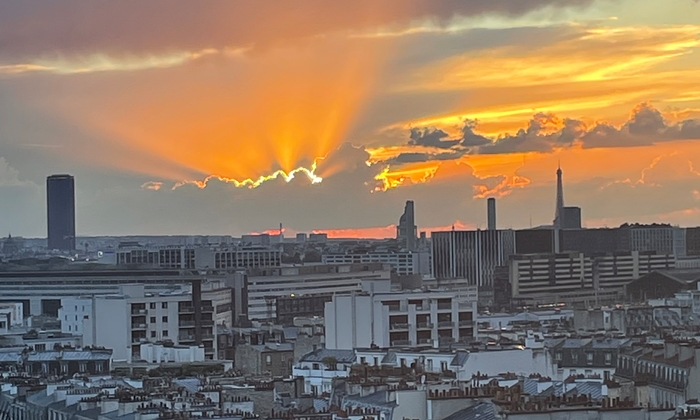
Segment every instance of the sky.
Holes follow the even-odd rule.
[[[700,2],[692,0],[333,0],[279,0],[271,3],[242,0],[123,0],[87,1],[0,0],[0,236],[46,237],[45,177],[64,172],[76,176],[77,235],[240,234],[276,229],[282,222],[287,233],[321,231],[337,237],[392,237],[406,200],[414,200],[419,230],[486,227],[486,197],[496,197],[499,228],[524,228],[552,223],[555,206],[555,169],[563,167],[565,205],[581,206],[585,227],[616,226],[625,222],[664,222],[684,226],[700,226]]]

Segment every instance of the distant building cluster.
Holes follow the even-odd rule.
[[[47,179],[48,239],[33,239],[9,235],[3,240],[0,270],[0,419],[39,420],[166,420],[203,418],[246,420],[338,420],[659,419],[694,419],[700,414],[700,228],[630,224],[604,229],[583,229],[580,208],[564,206],[563,170],[558,169],[554,220],[551,225],[519,230],[498,229],[495,198],[486,200],[487,229],[426,232],[417,229],[416,203],[408,201],[398,222],[395,237],[381,240],[335,239],[319,233],[299,234],[287,239],[283,231],[242,236],[179,236],[81,237],[75,235],[75,179],[65,174]]]

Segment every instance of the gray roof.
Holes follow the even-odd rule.
[[[354,363],[356,358],[354,350],[334,350],[322,348],[316,350],[301,357],[300,361],[307,362],[323,362],[327,358],[335,358],[338,363],[344,363],[349,364]]]
[[[126,414],[120,416],[119,414],[119,410],[115,410],[110,412],[101,414],[101,417],[111,420],[136,420],[137,412]]]
[[[54,402],[54,395],[47,395],[46,389],[35,393],[26,398],[26,402],[38,406],[46,407]]]
[[[465,365],[469,357],[469,353],[464,351],[457,351],[451,363],[450,362],[450,366],[460,366],[460,367]]]
[[[288,327],[283,327],[283,332],[285,341],[286,340],[295,340],[297,337],[299,329],[299,327],[293,326],[286,326]]]
[[[184,388],[191,393],[195,393],[199,391],[201,381],[197,378],[178,378],[171,381],[176,385]]]
[[[0,353],[0,363],[19,363],[22,359],[21,354],[19,353]]]
[[[388,395],[388,391],[384,390],[382,391],[378,391],[365,396],[358,395],[360,394],[344,396],[343,401],[342,408],[353,407],[375,408],[385,410],[385,411],[393,409],[396,405],[396,401],[391,401],[387,402]]]
[[[75,361],[98,360],[110,360],[112,356],[112,350],[100,350],[98,351],[49,351],[33,352],[28,354],[27,359],[29,361],[47,361],[62,360]]]
[[[268,351],[293,351],[293,344],[289,343],[276,343],[268,343],[261,345],[251,345],[250,347],[257,351],[261,353]]]
[[[386,355],[382,358],[381,364],[386,365],[395,365],[397,359],[396,354],[396,353],[392,351],[388,351]]]
[[[493,404],[489,402],[483,401],[471,407],[458,411],[442,420],[497,420],[496,411]]]

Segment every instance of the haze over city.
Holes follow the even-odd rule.
[[[281,221],[290,232],[321,230],[336,236],[393,237],[397,214],[406,200],[415,200],[417,223],[425,231],[452,226],[485,227],[485,197],[499,198],[499,226],[519,228],[553,223],[556,167],[563,166],[567,201],[583,208],[583,226],[616,226],[626,221],[695,225],[700,212],[700,93],[697,88],[700,5],[691,0],[657,0],[398,1],[285,1],[274,4],[237,1],[62,2],[0,1],[0,214],[0,232],[32,237],[45,236],[45,176],[65,172],[76,176],[77,234],[239,234],[276,229]]]

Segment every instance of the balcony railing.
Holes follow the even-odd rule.
[[[131,342],[133,344],[138,344],[143,343],[148,341],[149,340],[145,337],[132,337]]]
[[[460,320],[459,322],[459,326],[472,326],[474,325],[474,321],[472,320]]]
[[[395,341],[391,341],[391,346],[406,346],[410,345],[410,341],[408,340],[393,340]]]
[[[147,310],[145,309],[132,309],[131,311],[131,315],[145,315],[147,314]]]
[[[450,328],[454,326],[454,322],[452,321],[440,321],[442,322],[438,322],[438,328]]]
[[[214,338],[215,338],[213,334],[203,334],[202,336],[202,340],[214,340]]]
[[[137,329],[146,329],[147,327],[148,326],[144,323],[135,323],[131,325],[131,328],[132,330]]]
[[[195,321],[180,321],[179,324],[180,327],[193,327],[196,325]]]
[[[419,338],[418,340],[418,344],[421,345],[428,344],[432,344],[433,342],[434,341],[430,338]]]
[[[195,341],[195,339],[194,335],[182,335],[178,336],[178,341],[181,342],[190,342]]]
[[[410,326],[406,323],[396,323],[390,325],[390,330],[394,331],[395,330],[403,330],[408,329],[408,326]]]
[[[437,309],[440,310],[451,310],[452,308],[452,304],[451,302],[449,303],[438,303],[437,305]]]
[[[179,309],[179,313],[194,313],[194,307],[186,306],[184,307],[180,307]]]
[[[212,306],[202,306],[202,311],[203,313],[214,312],[214,307]]]
[[[429,322],[424,322],[422,323],[418,323],[417,326],[418,329],[432,329],[434,325],[435,324],[433,324]]]
[[[214,321],[212,320],[202,320],[201,323],[202,326],[206,327],[210,327],[214,325]]]

